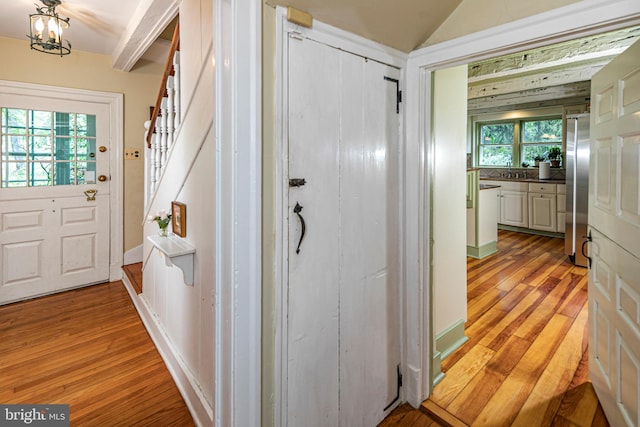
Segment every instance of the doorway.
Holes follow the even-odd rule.
[[[121,119],[117,114],[121,106],[121,95],[64,89],[64,96],[59,88],[3,82],[0,86],[0,106],[2,110],[2,153],[0,169],[2,176],[0,245],[1,249],[0,265],[2,273],[0,283],[0,303],[7,303],[81,286],[108,281],[120,277],[122,230],[113,227],[123,223],[114,199],[120,196],[120,169],[115,161],[119,154]]]

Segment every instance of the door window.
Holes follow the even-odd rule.
[[[44,111],[21,109],[1,108],[0,147],[0,187],[23,187],[77,185],[95,182],[96,164],[96,116],[89,114]]]

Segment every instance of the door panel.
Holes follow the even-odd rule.
[[[400,362],[399,259],[399,190],[399,121],[396,111],[396,85],[383,77],[399,78],[398,70],[311,40],[289,39],[289,126],[289,178],[305,178],[306,184],[289,188],[289,259],[287,425],[329,425],[362,426],[377,425],[389,411],[383,410],[396,396],[396,368]],[[303,218],[305,225],[305,238],[300,242]]]
[[[597,393],[611,425],[639,425],[638,408],[640,401],[640,371],[638,363],[640,358],[638,342],[640,338],[640,279],[637,274],[640,269],[640,261],[614,243],[596,230],[591,228],[592,240],[591,246],[592,266],[590,271],[589,298],[591,324],[589,329],[590,339],[590,375]]]
[[[640,43],[635,43],[592,78],[592,97],[594,109],[591,119],[591,147],[589,183],[589,228],[593,238],[589,250],[592,262],[589,277],[589,297],[590,327],[589,331],[590,377],[610,424],[617,426],[640,426],[639,409],[640,403],[640,279],[637,274],[640,269],[640,139]]]

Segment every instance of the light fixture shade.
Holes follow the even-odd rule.
[[[69,28],[69,18],[60,17],[54,9],[62,2],[59,0],[41,0],[45,7],[36,7],[37,13],[29,15],[30,25],[30,32],[29,36],[31,49],[49,54],[53,54],[63,56],[71,53],[71,45],[68,41],[64,42],[63,37],[64,31]]]

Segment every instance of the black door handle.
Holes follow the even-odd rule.
[[[306,231],[306,225],[304,219],[301,214],[300,212],[302,211],[303,207],[298,203],[297,202],[294,208],[294,213],[298,216],[301,223],[301,234],[300,239],[297,246],[296,253],[297,254],[301,253],[300,252],[300,247],[305,235]]]
[[[588,265],[589,269],[591,269],[592,261],[591,257],[588,256],[585,250],[585,245],[586,247],[587,243],[592,242],[592,239],[591,230],[589,230],[588,236],[584,236],[582,237],[587,239],[582,242],[581,250],[582,254],[588,261]]]

